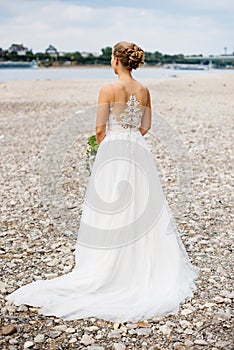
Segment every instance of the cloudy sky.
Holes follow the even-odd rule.
[[[40,51],[44,52],[48,45],[52,44],[60,51],[86,51],[99,53],[101,48],[112,45],[116,42],[121,40],[134,41],[147,51],[157,51],[170,54],[176,53],[193,54],[216,54],[223,53],[226,46],[228,52],[234,52],[234,0],[128,0],[111,1],[105,0],[18,0],[0,0],[0,47],[6,49],[13,43],[22,43],[34,52]]]

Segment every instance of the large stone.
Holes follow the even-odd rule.
[[[136,330],[136,333],[139,335],[149,335],[151,332],[151,328],[140,328]]]
[[[121,337],[121,333],[118,331],[112,331],[108,334],[108,338],[117,338],[115,337],[120,338]]]
[[[217,342],[216,341],[215,346],[219,348],[224,348],[232,344],[228,341],[223,341],[221,340]]]
[[[6,292],[6,288],[4,283],[0,281],[0,292],[3,294],[7,293]]]
[[[161,325],[163,326],[159,327],[159,332],[161,332],[165,335],[169,336],[171,332],[171,328],[170,327],[166,325]]]
[[[31,341],[26,341],[24,344],[24,349],[27,349],[33,347],[34,343]]]
[[[59,331],[63,332],[66,331],[67,327],[66,325],[58,325],[56,326],[55,326],[51,329],[54,331]]]
[[[73,344],[77,342],[78,341],[77,338],[73,337],[69,340],[70,345],[71,344]]]
[[[2,329],[2,335],[11,335],[17,332],[17,329],[14,325],[10,324],[9,325],[3,326]]]
[[[191,323],[189,321],[185,320],[180,320],[179,322],[180,326],[184,329],[190,327],[191,325]]]
[[[150,324],[148,322],[140,321],[137,323],[139,327],[150,327]]]
[[[76,332],[76,329],[72,327],[70,327],[66,329],[66,333],[70,333],[71,334]]]
[[[35,336],[37,337],[34,338],[34,342],[37,343],[43,343],[45,340],[45,335],[43,334],[39,334]]]
[[[61,331],[50,331],[48,334],[49,337],[53,339],[54,339],[60,336],[62,333]]]
[[[87,326],[89,327],[85,327],[84,330],[86,331],[90,331],[91,332],[99,330],[99,327],[95,326]]]
[[[185,316],[193,312],[193,311],[189,309],[185,309],[181,311],[181,315]]]
[[[94,339],[90,336],[86,334],[84,334],[81,339],[80,341],[82,345],[83,344],[87,346],[88,345],[90,345],[94,343]]]
[[[113,350],[125,350],[126,348],[126,346],[124,344],[120,343],[114,343],[113,346]]]
[[[202,339],[196,339],[194,342],[194,344],[199,345],[204,345],[204,346],[209,344],[204,340]]]

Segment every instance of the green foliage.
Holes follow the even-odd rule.
[[[97,62],[98,63],[108,65],[110,65],[111,57],[112,53],[112,49],[111,47],[101,48],[102,54],[100,55],[96,58]]]
[[[79,51],[71,52],[66,52],[60,55],[58,52],[57,57],[50,56],[50,54],[41,52],[33,53],[32,50],[27,51],[25,55],[18,55],[17,52],[10,52],[6,50],[0,50],[0,61],[30,61],[34,60],[40,65],[48,67],[55,61],[57,61],[59,65],[63,65],[65,61],[66,62],[70,62],[71,65],[86,65],[84,64],[93,65],[110,65],[111,58],[112,52],[112,48],[108,46],[101,49],[101,54],[97,56],[91,53],[87,53],[84,57]],[[157,51],[151,52],[145,51],[145,63],[150,66],[158,66],[166,64],[174,64],[176,63],[181,64],[185,63],[196,64],[200,64],[202,61],[205,65],[209,63],[209,58],[206,62],[203,58],[202,54],[196,55],[192,55],[189,60],[181,53],[172,55],[164,54]],[[219,68],[223,68],[228,65],[233,67],[232,58],[229,63],[226,59],[225,61],[220,58],[213,63],[215,67]]]
[[[91,170],[90,163],[94,161],[98,150],[99,144],[98,144],[96,139],[96,135],[92,135],[88,138],[87,142],[88,146],[86,150],[86,169],[88,170],[89,174],[90,176],[91,174]]]

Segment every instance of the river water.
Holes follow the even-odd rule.
[[[111,67],[80,67],[78,68],[24,68],[0,69],[0,82],[26,80],[96,80],[104,79],[105,80],[112,80],[116,77]],[[201,71],[191,70],[179,70],[160,68],[146,67],[142,67],[137,70],[133,72],[133,76],[137,79],[141,80],[146,79],[168,79],[177,76],[192,74],[198,75],[199,74],[210,74],[211,72],[222,73],[226,73],[233,72],[233,70],[221,70],[215,69]]]

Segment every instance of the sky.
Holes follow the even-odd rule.
[[[76,51],[100,53],[102,48],[113,45],[117,42],[123,40],[135,42],[145,50],[153,52],[158,51],[165,54],[175,54],[182,53],[186,55],[197,54],[207,55],[224,53],[224,47],[227,47],[227,53],[234,53],[234,0],[124,0],[115,1],[101,0],[97,1],[93,0],[0,0],[0,48],[7,49],[12,43],[22,44],[35,52],[43,52],[50,44],[56,47],[58,51],[72,52]]]

